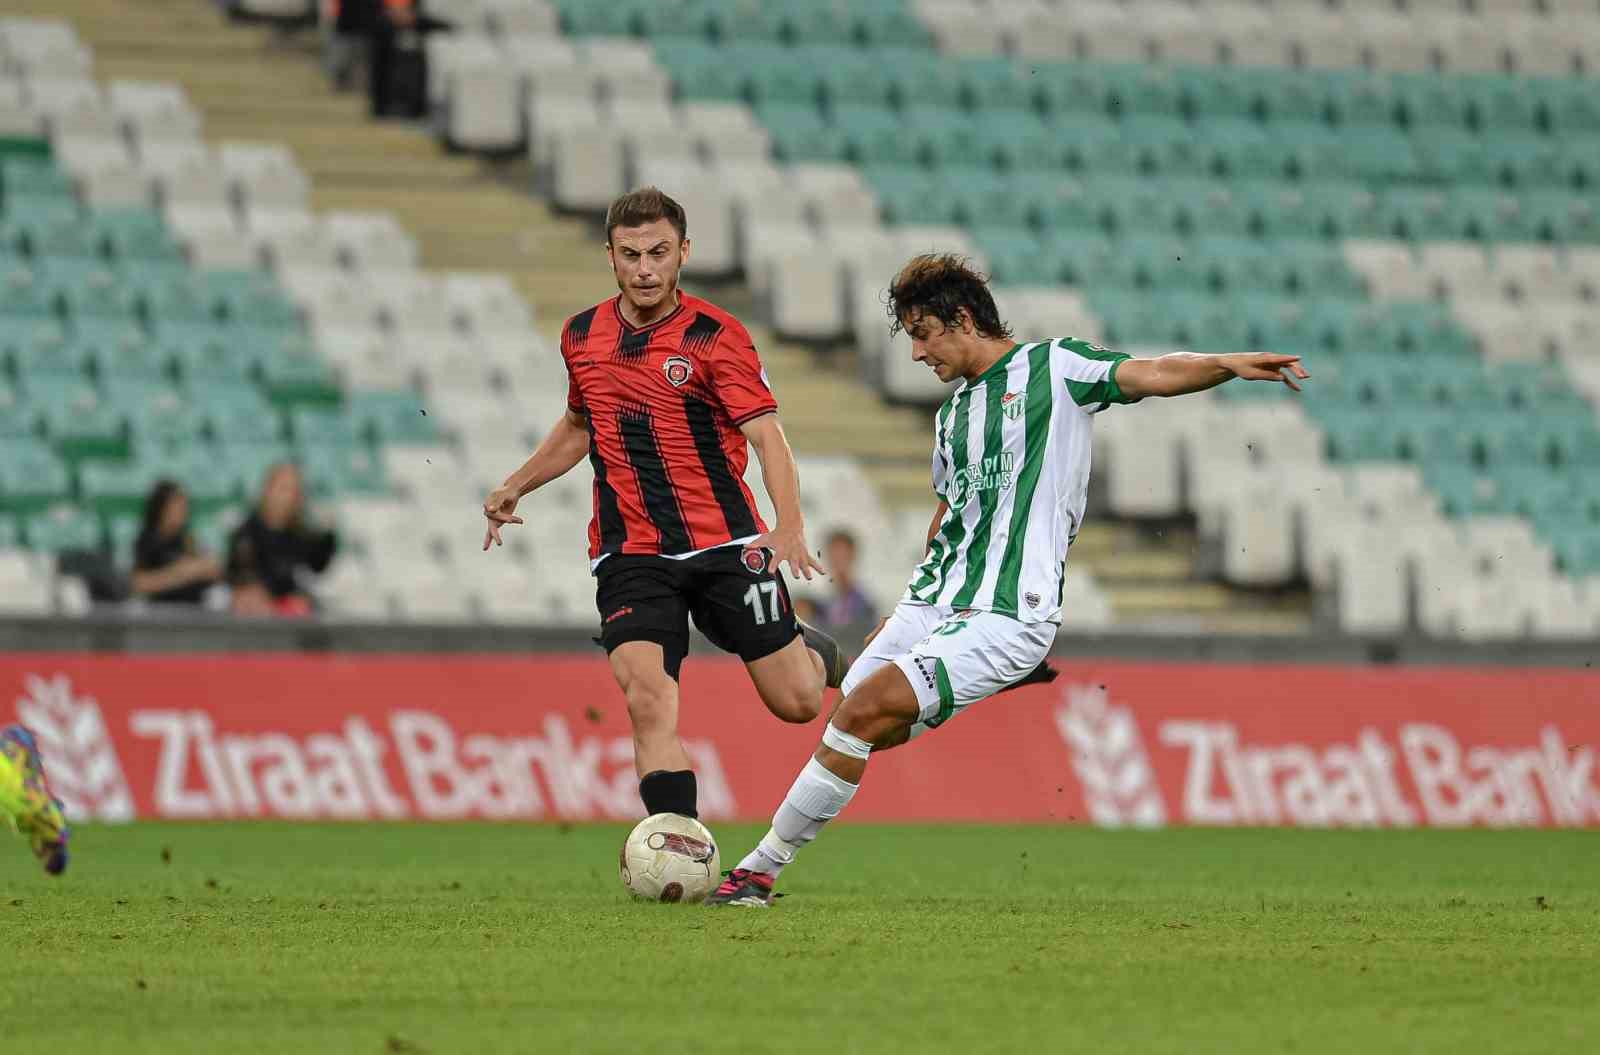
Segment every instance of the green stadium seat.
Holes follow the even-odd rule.
[[[125,414],[105,402],[98,402],[90,405],[45,404],[41,415],[45,433],[57,451],[70,460],[76,461],[85,458],[123,458],[128,454],[128,430]]]
[[[1017,193],[1013,182],[989,168],[967,167],[952,167],[940,170],[940,195],[951,200],[957,222],[971,227],[983,224],[1025,230],[1032,223],[1027,201]]]
[[[1313,188],[1261,181],[1234,182],[1230,185],[1233,191],[1256,218],[1256,225],[1265,237],[1273,239],[1313,239],[1324,237],[1324,214],[1310,192]]]
[[[1191,117],[1205,122],[1245,120],[1258,121],[1265,109],[1250,77],[1239,75],[1244,71],[1229,67],[1179,67],[1172,72],[1186,111]]]
[[[931,47],[933,41],[929,30],[914,13],[899,7],[887,5],[864,5],[852,3],[848,5],[857,38],[866,46],[876,48],[888,46],[910,49],[925,49]]]
[[[1096,184],[1053,177],[1028,178],[1025,174],[1016,180],[1019,195],[1025,200],[1037,226],[1044,232],[1105,233],[1106,215]]]
[[[1123,133],[1120,125],[1104,117],[1075,114],[1053,121],[1048,127],[1064,149],[1068,163],[1082,174],[1094,177],[1131,176],[1137,172],[1139,164],[1138,152],[1135,146]]]
[[[978,163],[981,153],[981,142],[978,132],[980,118],[970,119],[965,111],[942,107],[915,105],[906,109],[900,120],[901,133],[912,141],[928,163],[936,167],[945,165],[968,166]]]
[[[180,400],[172,406],[163,407],[144,404],[127,410],[131,441],[136,449],[150,447],[189,448],[205,444],[209,431],[211,414]]]
[[[1106,87],[1106,100],[1110,113],[1122,116],[1125,121],[1142,120],[1146,118],[1182,119],[1183,111],[1179,82],[1165,66],[1141,65],[1103,67]]]
[[[25,387],[31,383],[37,384],[42,381],[51,385],[85,383],[88,374],[96,365],[97,356],[92,347],[61,339],[24,340],[11,345],[9,356],[14,371]]]
[[[1059,118],[1067,115],[1109,117],[1109,85],[1097,66],[1085,63],[1041,63],[1029,65],[1038,100],[1043,109]]]
[[[1377,208],[1381,232],[1384,237],[1424,241],[1465,239],[1472,236],[1468,215],[1459,210],[1459,200],[1443,188],[1421,187],[1397,187],[1385,191],[1379,199]]]
[[[1170,237],[1126,239],[1122,244],[1121,252],[1133,269],[1134,280],[1138,284],[1176,293],[1209,294],[1212,287],[1212,279],[1204,253],[1185,241]]]
[[[1399,418],[1398,426],[1403,446],[1409,459],[1426,464],[1445,463],[1475,466],[1480,447],[1479,439],[1474,430],[1449,411],[1413,407]]]
[[[1565,165],[1565,148],[1563,143],[1552,137],[1534,134],[1507,133],[1485,137],[1488,150],[1497,178],[1520,189],[1562,188],[1568,181]]]
[[[841,45],[853,44],[856,39],[856,27],[850,22],[848,5],[836,3],[788,3],[777,5],[784,37],[796,45],[824,44]]]
[[[1198,311],[1184,311],[1179,330],[1179,343],[1196,351],[1211,353],[1227,353],[1247,350],[1251,342],[1251,328],[1248,319],[1233,311],[1229,302],[1212,298],[1204,298],[1193,303]]]
[[[209,289],[190,274],[178,279],[163,276],[153,281],[137,284],[149,318],[154,320],[158,329],[169,323],[195,323],[214,324],[220,320],[227,302],[225,294]]]
[[[1207,238],[1196,242],[1194,258],[1197,270],[1202,270],[1221,292],[1231,295],[1250,293],[1283,295],[1286,291],[1283,272],[1275,251],[1266,244],[1247,239],[1229,238]]]
[[[1565,139],[1577,136],[1591,137],[1600,133],[1600,98],[1597,99],[1593,77],[1573,78],[1541,78],[1528,81],[1531,93],[1535,98],[1553,135]]]
[[[558,5],[563,30],[570,36],[628,36],[634,33],[633,9],[630,4],[611,2],[602,4],[563,2]]]
[[[817,105],[821,95],[821,78],[819,70],[805,61],[792,50],[781,46],[759,47],[748,46],[739,49],[741,59],[747,62],[747,87],[752,101],[763,106],[778,104]]]
[[[152,260],[178,261],[183,259],[182,251],[159,214],[149,209],[131,208],[97,210],[92,215],[92,237],[97,239],[111,258],[122,261],[143,263]]]
[[[348,412],[379,445],[427,445],[441,442],[441,433],[436,419],[423,413],[423,401],[416,392],[401,390],[355,390],[347,394]]]
[[[653,40],[656,60],[670,73],[678,98],[687,101],[738,101],[745,97],[745,76],[741,64],[728,62],[724,51],[707,42],[704,37],[658,37]]]
[[[26,267],[13,267],[0,274],[0,319],[6,320],[6,324],[0,330],[0,334],[11,336],[11,320],[51,318],[56,315],[57,311],[52,292],[44,282],[36,280],[32,271]]]
[[[862,175],[867,184],[878,196],[885,220],[890,223],[950,222],[954,214],[953,203],[937,198],[939,182],[927,169],[909,165],[871,165],[862,167]],[[919,219],[919,215],[933,215],[939,219]],[[919,212],[931,208],[931,213]]]
[[[1412,181],[1421,177],[1421,167],[1416,153],[1409,138],[1395,129],[1374,127],[1352,130],[1340,137],[1343,158],[1341,170],[1333,170],[1333,174],[1343,174],[1371,183],[1382,183]]]
[[[1084,286],[1093,283],[1099,274],[1115,265],[1121,257],[1119,246],[1103,235],[1087,232],[1046,233],[1041,239],[1053,268],[1061,273],[1068,284]]]
[[[1316,333],[1302,307],[1294,301],[1281,301],[1275,310],[1263,307],[1250,312],[1255,325],[1256,343],[1261,349],[1287,354],[1319,355],[1327,350],[1319,344]]]
[[[1019,111],[1001,110],[985,112],[973,129],[973,146],[977,156],[972,160],[1010,170],[1029,170],[1062,171],[1072,163],[1071,151],[1054,130],[1035,114]]]
[[[896,112],[886,107],[843,105],[832,110],[831,120],[848,144],[850,156],[859,165],[910,165],[919,163],[922,149],[913,136],[907,122],[903,122]]]
[[[1092,185],[1092,192],[1109,227],[1121,237],[1133,235],[1179,235],[1182,209],[1164,187],[1154,181],[1137,180],[1133,181],[1102,181]]]
[[[823,97],[830,108],[848,105],[887,107],[894,103],[894,83],[883,63],[872,52],[843,48],[806,48],[809,61],[820,71],[820,85]]]
[[[293,407],[289,414],[290,429],[295,447],[302,451],[320,447],[357,446],[366,441],[360,422],[339,406],[320,407]]]
[[[1515,132],[1533,132],[1539,127],[1539,116],[1534,94],[1524,80],[1493,74],[1461,77],[1458,81],[1476,127],[1483,133]]]
[[[1283,143],[1257,122],[1243,119],[1205,121],[1198,126],[1198,134],[1206,145],[1208,167],[1231,180],[1282,180],[1288,178],[1290,171],[1290,153]]]
[[[337,404],[341,395],[337,376],[330,366],[310,348],[291,351],[285,348],[284,353],[262,360],[261,373],[264,388],[270,400],[281,407],[302,404]]]
[[[1328,456],[1335,462],[1392,461],[1401,459],[1403,452],[1393,416],[1387,412],[1370,410],[1357,404],[1345,404],[1315,398],[1307,402],[1308,409],[1323,424],[1328,440]]]
[[[870,52],[884,64],[895,103],[902,108],[919,105],[959,108],[963,106],[962,87],[957,78],[951,76],[949,66],[938,56],[927,52],[906,48],[894,48]]]
[[[1032,233],[1012,226],[976,226],[973,231],[974,241],[989,264],[991,280],[998,286],[1038,286],[1059,284],[1063,279],[1062,271],[1053,264],[1053,257],[1047,253],[1044,243]]]
[[[1286,240],[1272,244],[1272,251],[1282,270],[1286,288],[1301,294],[1364,299],[1368,292],[1363,279],[1350,269],[1341,251],[1328,245],[1308,240]]]
[[[1140,170],[1167,178],[1196,178],[1206,175],[1206,152],[1197,133],[1192,126],[1176,117],[1140,117],[1123,121],[1120,127],[1121,136],[1134,147],[1136,163]]]
[[[1527,218],[1530,237],[1521,240],[1542,240],[1577,245],[1592,245],[1600,242],[1600,222],[1592,196],[1561,191],[1533,191],[1520,196],[1521,207]]]
[[[247,502],[253,503],[258,495],[268,470],[276,464],[297,462],[295,452],[282,442],[249,442],[241,440],[230,440],[214,448],[214,461],[213,478],[228,481],[232,490]]]
[[[30,549],[40,553],[59,554],[71,551],[102,550],[105,544],[101,520],[89,510],[77,506],[58,504],[27,516],[22,523]]]
[[[1127,348],[1139,346],[1170,345],[1175,337],[1174,328],[1168,314],[1152,302],[1147,294],[1136,291],[1119,291],[1109,287],[1087,289],[1090,306],[1105,324],[1107,341],[1113,346]]]
[[[1384,226],[1377,196],[1359,183],[1329,181],[1305,185],[1305,189],[1319,217],[1319,227],[1330,237],[1345,239],[1379,238],[1389,236]]]
[[[1500,172],[1496,154],[1489,140],[1467,131],[1446,128],[1426,127],[1414,131],[1412,137],[1420,177],[1430,183],[1450,185],[1458,184],[1491,185],[1498,181]]]
[[[1596,531],[1592,522],[1585,519],[1565,524],[1547,522],[1541,526],[1542,532],[1554,551],[1558,565],[1565,574],[1576,577],[1588,577],[1600,574],[1600,532]]]
[[[849,152],[845,133],[839,128],[825,124],[819,111],[813,106],[789,104],[772,104],[759,107],[758,116],[771,134],[775,153],[779,159],[791,163],[809,161],[843,161]]]
[[[1182,182],[1172,181],[1167,184],[1168,194],[1178,210],[1180,229],[1195,237],[1247,237],[1255,233],[1253,212],[1247,203],[1232,193],[1225,182],[1196,180]]]
[[[141,303],[134,289],[119,283],[92,280],[50,284],[51,292],[66,316],[76,326],[80,321],[97,320],[114,320],[137,326],[141,311]]]
[[[101,248],[92,225],[80,217],[52,216],[45,215],[24,223],[30,253],[37,261],[55,257],[82,258],[102,258]]]
[[[6,157],[0,160],[0,191],[8,201],[12,197],[58,198],[71,201],[75,199],[71,178],[49,158]]]
[[[983,112],[986,121],[991,119],[996,112],[1023,111],[1031,112],[1035,105],[1035,93],[1028,79],[1013,59],[996,57],[962,59],[957,66],[957,79],[964,105],[973,110]]]
[[[1326,71],[1314,77],[1321,82],[1327,113],[1334,122],[1349,130],[1365,126],[1376,129],[1396,124],[1399,109],[1395,82],[1386,75],[1355,71]]]
[[[1414,131],[1427,130],[1465,130],[1469,122],[1469,109],[1464,98],[1451,79],[1431,74],[1397,74],[1391,80],[1394,99],[1403,122]]]
[[[1537,439],[1520,416],[1498,414],[1484,417],[1475,429],[1482,460],[1494,471],[1514,510],[1524,515],[1533,515],[1533,511],[1544,506],[1544,497],[1533,492],[1534,483],[1522,484],[1523,479],[1541,482],[1553,479],[1549,474],[1531,471],[1531,467],[1545,461]],[[1578,493],[1572,492],[1575,501]]]
[[[320,447],[301,451],[298,459],[310,494],[320,498],[330,498],[342,495],[372,495],[386,493],[389,488],[382,454],[365,447]]]
[[[1442,510],[1448,517],[1463,518],[1478,515],[1499,515],[1511,512],[1510,504],[1493,477],[1482,475],[1469,463],[1450,461],[1436,461],[1423,464],[1423,478],[1428,487],[1440,496]]]
[[[279,289],[259,285],[255,288],[242,288],[223,295],[222,302],[225,318],[234,326],[246,326],[271,331],[302,331],[303,325],[299,310]]]
[[[1295,71],[1267,68],[1241,69],[1235,74],[1241,82],[1241,87],[1258,100],[1257,104],[1272,125],[1288,122],[1303,123],[1323,123],[1328,118],[1328,102],[1324,85],[1317,79]]]
[[[68,467],[49,446],[35,438],[0,438],[0,511],[15,514],[33,512],[70,498],[72,491],[72,476]]]
[[[1600,139],[1575,140],[1557,139],[1560,181],[1565,184],[1584,189],[1593,194],[1600,185]]]

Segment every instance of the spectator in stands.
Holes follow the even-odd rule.
[[[257,507],[231,536],[227,564],[227,578],[233,589],[233,612],[245,615],[309,615],[315,605],[301,582],[309,573],[320,573],[329,566],[338,544],[334,531],[311,523],[307,513],[302,478],[298,466],[281,462],[268,470]]]
[[[823,623],[830,627],[853,626],[871,622],[875,617],[874,606],[857,584],[854,575],[857,547],[853,536],[848,530],[836,529],[826,539],[824,564],[830,574],[833,591],[832,595],[823,601],[820,611]]]
[[[221,578],[222,567],[216,557],[198,553],[189,523],[189,502],[186,492],[174,481],[163,479],[154,485],[145,502],[140,532],[135,542],[133,569],[130,584],[133,594],[155,602],[195,604],[201,603],[207,590]]]
[[[413,118],[422,117],[426,111],[426,70],[421,34],[449,27],[447,23],[424,14],[422,0],[339,0],[334,32],[343,39],[366,38],[369,81],[369,99],[372,116],[381,118],[392,114]]]

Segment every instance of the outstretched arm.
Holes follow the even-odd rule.
[[[1300,356],[1260,353],[1210,355],[1184,352],[1177,352],[1155,358],[1123,360],[1116,365],[1115,379],[1124,394],[1132,400],[1152,396],[1175,396],[1206,390],[1235,378],[1280,382],[1299,392],[1298,381],[1309,378],[1309,374],[1300,364]]]
[[[487,550],[491,544],[504,545],[499,533],[502,525],[523,523],[523,519],[513,514],[520,498],[571,470],[587,454],[589,439],[586,417],[569,409],[543,439],[532,456],[486,499],[483,510],[488,522],[483,548]]]
[[[792,451],[776,414],[769,412],[740,425],[742,433],[755,451],[761,464],[764,484],[777,515],[777,523],[765,534],[750,543],[750,548],[766,548],[772,550],[775,565],[788,563],[791,575],[801,575],[809,581],[813,572],[825,572],[807,548],[800,502],[798,472]]]

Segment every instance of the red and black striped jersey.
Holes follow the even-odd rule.
[[[622,319],[617,296],[570,318],[563,329],[560,348],[569,374],[568,407],[587,416],[594,481],[594,515],[589,528],[590,559],[613,553],[677,555],[713,547],[767,530],[743,477],[748,461],[748,445],[738,426],[778,409],[748,330],[732,315],[699,298],[680,292],[678,308],[653,324],[637,329]]]

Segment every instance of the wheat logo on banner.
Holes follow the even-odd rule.
[[[26,694],[16,700],[16,717],[35,734],[52,790],[60,799],[69,820],[127,821],[133,819],[136,811],[123,772],[96,698],[75,695],[69,677],[59,674],[51,679],[29,674],[24,679]]]
[[[1070,686],[1065,690],[1066,702],[1055,710],[1058,729],[1071,750],[1072,764],[1083,790],[1091,820],[1100,827],[1163,827],[1167,820],[1159,789],[1131,709],[1109,706],[1105,689],[1093,686]]]

